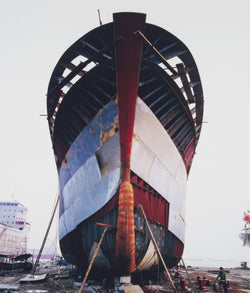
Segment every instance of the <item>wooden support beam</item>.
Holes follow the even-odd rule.
[[[40,249],[34,265],[32,270],[31,275],[34,275],[37,267],[38,266],[41,255],[46,242],[47,238],[48,235],[53,221],[54,217],[59,201],[60,195],[58,195],[57,198],[55,205],[50,221],[46,232]]]
[[[168,69],[172,72],[174,76],[178,75],[178,71],[177,73],[174,69],[167,61],[162,55],[153,45],[145,36],[141,31],[137,30],[135,33],[135,35],[149,47],[158,58],[167,68]]]
[[[78,292],[79,293],[81,293],[88,277],[90,271],[97,255],[99,250],[104,237],[106,232],[108,228],[109,227],[105,227],[105,228],[102,234],[101,238],[99,242],[96,250],[93,256],[89,265],[86,273],[80,288]]]
[[[192,289],[194,293],[196,293],[196,289],[194,288],[193,287],[191,280],[190,280],[186,265],[185,264],[183,258],[181,258],[182,262],[186,272],[188,280]]]
[[[191,88],[189,84],[189,82],[187,78],[185,69],[183,63],[178,63],[180,64],[176,64],[179,76],[180,76],[183,86],[185,92],[187,96],[189,104],[190,103],[195,103],[194,97],[192,93]]]
[[[157,253],[162,263],[168,278],[171,285],[174,291],[175,292],[177,293],[177,290],[173,282],[169,272],[162,256],[160,251],[153,234],[149,224],[147,218],[143,209],[142,205],[140,205],[141,210],[147,226],[152,240]]]

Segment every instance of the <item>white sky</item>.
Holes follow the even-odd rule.
[[[1,200],[10,200],[12,195],[28,207],[32,228],[30,234],[30,247],[39,248],[48,224],[57,192],[57,175],[46,118],[39,115],[46,113],[46,92],[51,73],[59,58],[70,45],[87,32],[99,25],[97,9],[100,9],[103,23],[112,21],[112,12],[131,11],[143,12],[147,14],[147,22],[160,26],[174,34],[186,44],[195,58],[202,80],[205,102],[205,108],[203,130],[189,178],[188,187],[186,245],[183,259],[234,260],[238,264],[243,260],[250,260],[250,249],[243,247],[238,235],[243,224],[242,217],[243,212],[250,207],[250,92],[249,88],[250,68],[250,0],[201,0],[115,1],[45,0],[41,1],[29,0],[10,0],[2,2],[0,13],[0,30],[1,44],[0,49],[1,69],[0,73],[1,95],[1,111],[0,120],[1,142],[0,146],[1,158]],[[55,228],[49,237],[54,238]]]

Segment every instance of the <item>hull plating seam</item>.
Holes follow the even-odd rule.
[[[49,83],[47,101],[48,123],[59,177],[60,193],[59,236],[62,255],[71,263],[76,264],[81,270],[85,270],[95,250],[103,231],[103,226],[97,225],[97,221],[115,227],[107,231],[93,267],[93,272],[98,275],[121,275],[142,270],[152,270],[159,261],[155,254],[150,235],[139,207],[142,205],[157,243],[168,267],[175,266],[181,257],[184,249],[185,227],[186,183],[201,131],[203,111],[203,96],[201,82],[196,64],[187,47],[177,38],[163,29],[154,25],[145,23],[146,14],[136,13],[114,13],[112,22],[93,29],[77,41],[62,55],[53,72]],[[117,44],[116,39],[122,40]]]

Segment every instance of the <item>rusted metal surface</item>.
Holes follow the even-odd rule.
[[[116,264],[117,270],[124,274],[133,272],[136,268],[135,257],[135,242],[134,219],[134,198],[132,184],[126,181],[121,183],[119,191],[118,215],[117,220],[116,246],[115,248]]]
[[[148,251],[147,263],[142,265],[147,268],[151,266],[150,239],[141,214],[137,208],[138,202],[144,205],[150,226],[168,266],[176,265],[183,252],[185,236],[185,214],[186,182],[200,134],[203,114],[203,95],[198,71],[194,59],[186,46],[177,38],[163,29],[145,22],[144,16],[137,22],[137,14],[114,14],[114,19],[118,18],[120,29],[112,23],[106,24],[94,29],[79,39],[63,54],[53,72],[49,85],[47,102],[49,127],[60,180],[60,241],[63,254],[69,262],[76,264],[82,269],[86,268],[90,254],[96,242],[101,236],[99,221],[118,228],[109,229],[100,249],[103,258],[96,258],[96,266],[100,271],[105,272],[104,258],[114,274],[117,274],[117,263],[122,264],[120,273],[129,273],[135,271]],[[135,33],[139,29],[149,46],[139,40]],[[124,39],[116,46],[108,46],[120,38]],[[138,181],[130,183],[130,171]],[[179,68],[178,73],[175,69],[178,63]]]
[[[140,66],[142,45],[140,41],[135,37],[134,33],[138,28],[144,31],[145,21],[145,14],[125,13],[116,13],[114,16],[114,30],[115,38],[121,37],[125,40],[120,45],[115,48],[116,62],[116,71],[117,93],[118,98],[119,120],[120,143],[121,153],[121,180],[129,182],[130,178],[129,174],[130,168],[130,160],[132,141],[135,112],[136,99],[138,90],[138,86]]]
[[[53,114],[49,120],[50,129],[54,145],[54,149],[58,163],[58,168],[60,168],[62,160],[74,139],[93,117],[102,106],[115,98],[116,90],[116,77],[114,73],[114,49],[110,48],[102,54],[96,56],[95,54],[106,46],[114,41],[113,32],[113,23],[109,23],[98,27],[81,38],[68,49],[59,61],[53,73],[49,86],[48,93],[59,84],[65,70],[65,64],[72,64],[77,66],[76,58],[80,60],[84,56],[83,62],[87,59],[92,58],[96,65],[84,74],[77,83],[72,80],[70,82],[71,87],[69,91],[62,90],[54,91],[53,95],[48,95],[48,112]],[[179,58],[177,63],[183,63],[196,101],[192,107],[193,113],[188,116],[192,120],[186,122],[190,125],[182,132],[183,127],[181,125],[176,132],[172,135],[180,154],[185,156],[184,151],[188,143],[193,139],[193,153],[198,141],[200,134],[202,122],[203,106],[203,97],[201,84],[198,71],[192,56],[189,52],[187,47],[177,38],[170,33],[156,26],[149,24],[145,24],[145,30],[144,34],[147,39],[173,68],[177,65],[171,61],[173,57]],[[138,94],[157,116],[166,130],[169,131],[171,124],[175,122],[176,118],[170,119],[169,111],[176,105],[174,112],[178,116],[179,112],[185,109],[186,113],[190,112],[188,103],[182,93],[176,82],[180,77],[177,75],[171,75],[160,66],[159,60],[153,52],[149,48],[145,46],[142,51],[142,60],[140,68],[140,76]],[[62,91],[65,92],[66,99],[60,103],[60,111],[58,111],[57,102],[60,98]],[[191,166],[192,157],[187,166],[188,172]],[[68,111],[69,107],[67,100],[70,100],[70,111]],[[156,87],[160,90],[155,91]],[[178,97],[179,102],[175,99]]]
[[[132,140],[133,136],[136,104],[140,68],[142,45],[140,41],[135,37],[134,33],[137,29],[144,31],[145,21],[145,14],[125,13],[117,13],[113,15],[114,21],[114,30],[115,38],[122,37],[124,42],[115,48],[116,61],[117,95],[118,99],[119,119],[120,146],[121,158],[121,184],[119,194],[116,245],[116,253],[118,268],[122,266],[122,270],[128,273],[132,272],[136,268],[135,257],[135,243],[134,220],[134,198],[132,185],[130,183],[130,167]]]

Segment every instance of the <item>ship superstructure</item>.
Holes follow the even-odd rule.
[[[23,206],[20,202],[12,201],[4,201],[0,203],[0,254],[7,255],[11,255],[15,256],[17,255],[26,253],[27,249],[28,235],[30,228],[30,224],[27,220],[27,215],[28,211],[26,207]]]

